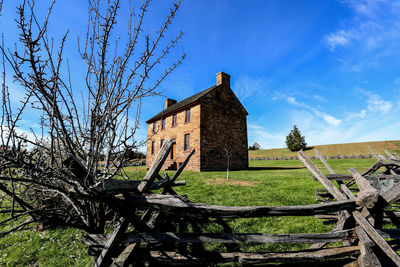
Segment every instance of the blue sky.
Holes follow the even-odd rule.
[[[294,124],[298,126],[309,145],[399,139],[400,115],[400,1],[370,0],[324,0],[285,0],[253,1],[203,0],[184,0],[170,31],[173,35],[182,29],[184,37],[171,57],[178,56],[183,51],[188,55],[181,66],[160,85],[162,96],[144,99],[138,139],[144,139],[146,135],[146,120],[162,109],[165,98],[173,98],[179,101],[215,84],[215,74],[221,70],[231,75],[231,86],[249,113],[248,120],[248,131],[249,145],[257,141],[264,148],[285,147],[285,138]],[[69,28],[69,46],[66,52],[70,61],[80,66],[75,44],[77,36],[84,34],[86,21],[86,2],[77,0],[61,1],[56,2],[51,28],[56,37]],[[8,1],[3,8],[3,13],[0,19],[0,30],[5,33],[7,43],[16,38],[15,23],[11,22],[15,15],[15,3]],[[172,2],[164,0],[152,1],[146,26],[150,30],[157,26],[159,16],[165,16]],[[15,84],[13,96],[15,101],[21,94],[21,90]],[[78,78],[80,68],[76,66],[75,73]],[[39,7],[47,1],[40,1]],[[79,78],[75,86],[79,88]]]

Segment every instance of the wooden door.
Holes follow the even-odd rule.
[[[172,139],[173,141],[171,153],[170,159],[171,158],[173,161],[176,157],[176,140],[174,139]]]

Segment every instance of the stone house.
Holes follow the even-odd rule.
[[[248,169],[248,149],[246,111],[230,87],[230,75],[221,72],[216,75],[217,81],[215,85],[179,102],[171,99],[166,99],[164,110],[154,116],[147,121],[148,127],[148,134],[146,164],[150,168],[165,139],[174,139],[172,150],[162,168],[170,170],[177,169],[191,151],[196,150],[185,170],[210,171],[227,170],[227,158],[226,151],[230,152],[230,170]]]

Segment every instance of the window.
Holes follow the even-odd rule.
[[[154,154],[155,150],[155,141],[152,141],[151,146],[151,154]]]
[[[232,105],[236,102],[235,101],[234,97],[231,97],[231,103]]]
[[[216,92],[216,99],[219,100],[220,100],[221,96],[220,92]]]
[[[186,110],[185,122],[190,122],[190,118],[191,112],[190,114],[190,109]]]
[[[156,133],[156,122],[153,122],[153,133]]]
[[[189,150],[190,148],[190,134],[185,134],[184,137],[184,150]]]
[[[166,118],[162,119],[162,123],[161,128],[163,131],[165,128],[165,119]]]
[[[160,142],[160,149],[163,145],[164,141],[164,139],[161,139]]]
[[[174,114],[172,118],[172,127],[175,127],[177,124],[177,114]]]

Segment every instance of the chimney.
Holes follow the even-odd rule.
[[[172,99],[169,99],[169,98],[165,100],[165,109],[169,108],[171,106],[177,103],[177,101]]]
[[[216,85],[222,85],[230,88],[230,75],[223,72],[220,72],[216,74]]]

